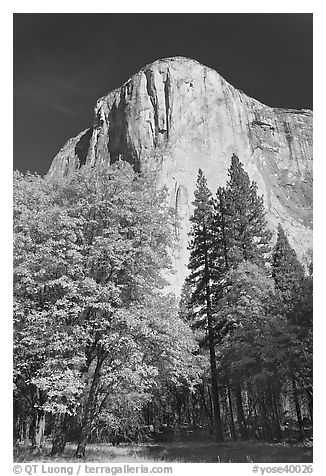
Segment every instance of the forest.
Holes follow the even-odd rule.
[[[135,172],[130,164],[121,160],[112,165],[84,166],[68,178],[57,180],[30,173],[14,172],[14,448],[27,447],[33,454],[60,457],[72,443],[76,458],[87,458],[87,448],[96,443],[114,446],[156,442],[203,441],[216,445],[227,444],[301,442],[312,441],[313,400],[312,365],[313,278],[312,253],[307,267],[300,262],[280,223],[273,233],[267,226],[264,200],[237,156],[230,157],[227,183],[216,191],[209,190],[204,173],[199,169],[191,219],[189,273],[179,297],[167,292],[168,275],[173,272],[172,258],[178,251],[178,215],[170,206],[167,190],[160,188],[155,171]]]

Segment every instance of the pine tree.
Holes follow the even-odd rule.
[[[287,318],[289,323],[296,326],[296,333],[301,344],[300,352],[293,352],[289,358],[289,378],[291,383],[294,402],[297,416],[300,438],[304,439],[304,432],[298,386],[303,384],[309,399],[309,405],[311,408],[312,390],[312,344],[311,340],[312,310],[312,288],[310,285],[311,281],[309,277],[305,277],[305,271],[298,259],[295,251],[290,245],[287,237],[281,225],[279,223],[277,241],[273,251],[272,262],[272,275],[274,279],[276,289],[278,293],[283,307],[282,311]]]
[[[215,334],[219,336],[220,341],[232,331],[234,325],[233,320],[222,316],[219,312],[220,302],[229,283],[229,271],[235,268],[243,261],[248,261],[261,267],[265,265],[270,249],[269,244],[271,237],[271,233],[268,229],[265,217],[265,211],[262,197],[258,196],[256,182],[250,182],[249,177],[238,157],[233,153],[230,167],[228,171],[229,179],[225,187],[218,188],[214,202],[214,214],[211,223],[211,234],[213,238],[213,264],[212,268],[213,284],[213,306],[215,317]],[[247,439],[248,435],[242,400],[241,381],[240,377],[233,379],[236,398],[238,420],[242,439]]]
[[[214,209],[212,218],[210,222],[210,234],[212,242],[211,253],[212,257],[213,297],[213,306],[218,308],[218,303],[224,293],[227,283],[227,275],[229,271],[245,260],[264,267],[269,258],[271,233],[267,227],[263,198],[257,194],[257,186],[255,182],[250,182],[249,178],[237,156],[233,154],[230,167],[228,171],[229,179],[225,187],[219,187],[213,202]]]
[[[192,288],[189,282],[185,281],[182,287],[178,307],[178,314],[179,318],[185,322],[188,322],[192,326],[195,320],[195,313],[194,306],[192,298]]]
[[[192,226],[190,234],[192,239],[189,246],[190,252],[190,258],[188,267],[191,271],[187,281],[192,285],[193,289],[192,297],[194,306],[198,308],[198,315],[204,318],[205,325],[207,332],[210,357],[211,381],[213,405],[214,427],[214,433],[216,441],[222,441],[223,437],[221,424],[219,395],[217,381],[217,371],[215,349],[215,340],[212,307],[212,297],[213,243],[213,237],[211,233],[211,226],[213,214],[213,204],[212,195],[207,185],[207,182],[202,170],[199,170],[197,182],[197,187],[195,191],[194,210],[191,220]]]
[[[298,302],[301,298],[301,291],[304,285],[305,277],[304,268],[298,259],[295,251],[290,245],[287,237],[281,225],[279,223],[278,228],[277,242],[273,251],[272,262],[272,277],[274,278],[275,286],[280,295],[281,300],[284,306],[285,313],[288,319],[293,323],[298,323],[297,320],[298,315],[296,311],[298,306]]]
[[[225,296],[220,303],[220,315],[226,314],[226,321],[233,322],[233,329],[222,342],[219,349],[222,356],[221,362],[222,370],[226,378],[232,378],[237,406],[237,419],[242,440],[247,438],[252,421],[247,425],[243,413],[241,393],[239,382],[246,386],[246,395],[256,400],[260,409],[259,421],[263,431],[264,438],[281,437],[277,408],[272,402],[276,395],[277,399],[280,379],[283,371],[283,364],[286,360],[286,351],[289,340],[286,320],[275,315],[276,305],[273,280],[267,276],[265,270],[249,262],[245,261],[229,272],[230,280]]]
[[[229,266],[233,266],[244,260],[254,263],[260,266],[264,264],[270,251],[270,241],[272,234],[267,228],[266,213],[264,208],[263,197],[258,196],[256,182],[250,182],[249,174],[244,170],[243,165],[235,154],[233,154],[230,167],[228,172],[229,178],[225,190],[225,197],[223,201],[223,205],[225,212],[225,222],[226,232],[228,239],[228,246]]]
[[[214,206],[214,211],[213,218],[211,222],[211,232],[213,240],[212,252],[213,260],[212,270],[214,281],[213,288],[214,286],[214,304],[218,303],[218,300],[222,297],[225,286],[225,276],[230,268],[230,234],[227,225],[226,193],[225,188],[219,187],[217,191],[216,196],[213,202]]]

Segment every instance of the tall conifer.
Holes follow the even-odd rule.
[[[295,251],[290,245],[287,237],[281,225],[279,223],[278,230],[277,241],[273,251],[272,264],[272,275],[274,279],[276,289],[278,290],[288,318],[292,323],[296,323],[296,313],[297,303],[301,296],[301,292],[305,278],[304,268],[298,259]]]
[[[263,198],[258,196],[256,183],[250,181],[249,175],[244,169],[243,165],[235,154],[233,154],[228,172],[229,179],[225,187],[219,187],[214,202],[214,214],[211,223],[211,234],[213,238],[212,252],[213,258],[212,272],[213,280],[213,303],[214,311],[218,316],[219,302],[229,284],[228,271],[235,268],[243,261],[249,261],[263,267],[267,260],[270,249],[269,245],[271,234],[267,227]],[[247,439],[248,435],[242,400],[241,381],[238,377],[234,382],[238,419],[242,439]],[[233,325],[231,320],[219,317],[215,324],[215,332],[220,338],[232,331]]]
[[[190,274],[187,281],[192,285],[193,291],[193,305],[198,307],[198,313],[204,320],[207,332],[210,357],[211,382],[213,405],[214,429],[214,436],[217,441],[223,441],[223,436],[221,424],[219,396],[217,381],[217,371],[215,349],[215,341],[212,308],[212,285],[213,255],[212,251],[213,247],[213,237],[211,232],[211,228],[213,213],[213,204],[212,195],[207,185],[207,182],[202,170],[199,170],[197,182],[197,187],[195,191],[194,210],[191,220],[192,225],[190,234],[191,240],[189,247],[190,251],[190,257],[189,264]]]
[[[308,377],[305,375],[306,382],[311,379],[310,358],[304,359],[305,354],[304,349],[309,347],[309,337],[299,329],[302,323],[301,319],[304,313],[303,291],[305,287],[305,274],[304,269],[298,259],[295,251],[290,245],[287,237],[281,225],[279,223],[277,241],[273,251],[272,264],[272,274],[275,283],[275,287],[279,294],[283,307],[283,311],[290,323],[298,326],[298,335],[302,341],[302,355],[300,360],[296,354],[290,359],[289,366],[289,373],[297,418],[300,438],[304,440],[304,431],[298,387],[298,368],[300,374],[307,373]],[[308,396],[312,395],[312,384],[309,383],[307,388]],[[307,355],[309,356],[309,350]]]
[[[270,251],[271,232],[267,229],[266,213],[264,207],[263,197],[258,195],[257,190],[257,184],[253,181],[251,182],[248,174],[237,156],[233,154],[230,167],[228,171],[229,179],[226,185],[224,204],[227,235],[228,236],[229,258],[229,265],[232,266],[236,265],[243,260],[250,261],[260,266],[264,264]]]

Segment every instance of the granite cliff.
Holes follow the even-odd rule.
[[[216,71],[193,60],[181,57],[160,59],[145,67],[122,86],[99,99],[95,107],[93,126],[68,141],[55,157],[47,175],[59,177],[67,175],[85,164],[111,163],[122,157],[138,169],[151,163],[158,166],[162,184],[168,187],[172,205],[176,207],[182,219],[182,225],[179,235],[181,250],[175,261],[176,273],[172,279],[172,285],[178,293],[186,275],[187,251],[187,236],[198,169],[202,168],[213,192],[227,181],[227,172],[232,154],[236,152],[252,180],[256,180],[260,193],[264,195],[268,222],[273,232],[279,222],[283,226],[301,261],[305,263],[312,247],[312,110],[292,110],[269,107],[239,91],[222,78]]]

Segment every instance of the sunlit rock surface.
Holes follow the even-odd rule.
[[[182,224],[179,236],[181,250],[175,261],[176,272],[171,279],[172,286],[178,293],[187,273],[189,218],[192,212],[192,201],[199,167],[203,170],[212,191],[225,184],[232,154],[237,154],[251,178],[257,182],[260,193],[264,195],[267,217],[271,229],[275,231],[278,223],[282,224],[301,261],[306,262],[312,247],[312,111],[280,109],[267,106],[236,89],[222,78],[216,71],[193,60],[181,57],[175,57],[155,61],[136,74],[121,87],[100,98],[95,107],[93,126],[67,142],[54,159],[48,173],[51,176],[65,176],[84,164],[112,163],[122,157],[138,169],[148,165],[158,167],[162,183],[168,187],[172,205],[176,207],[182,219]]]

